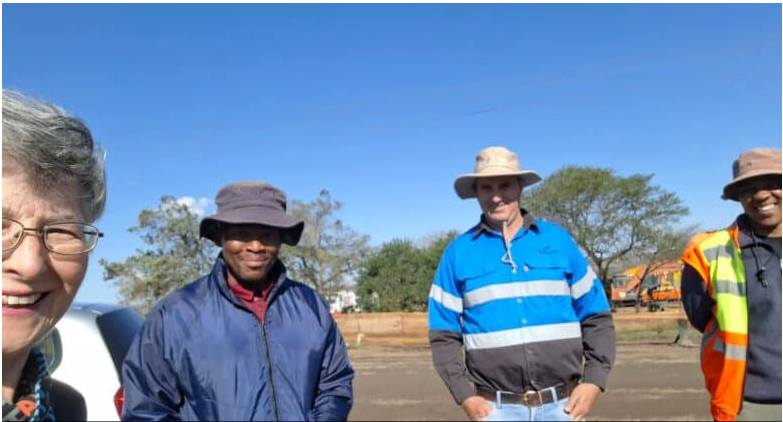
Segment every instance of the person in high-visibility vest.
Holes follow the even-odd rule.
[[[724,187],[723,198],[740,202],[744,211],[727,229],[699,233],[691,240],[683,254],[682,301],[689,320],[694,327],[703,333],[701,345],[701,365],[707,389],[711,396],[710,410],[714,419],[720,421],[745,420],[781,420],[781,318],[781,299],[783,295],[781,288],[781,149],[757,148],[742,153],[733,164],[733,179]]]

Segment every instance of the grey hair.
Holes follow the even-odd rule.
[[[67,114],[60,107],[44,101],[36,100],[14,91],[3,89],[2,102],[2,152],[4,160],[8,158],[15,160],[37,185],[55,191],[65,183],[77,182],[82,190],[84,216],[89,222],[93,222],[101,216],[104,210],[106,197],[105,152],[93,139],[90,131],[83,121]]]

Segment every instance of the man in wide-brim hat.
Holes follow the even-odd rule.
[[[710,409],[714,420],[781,420],[782,365],[781,344],[781,296],[781,236],[783,232],[781,224],[781,149],[756,148],[741,153],[733,164],[733,179],[724,187],[722,198],[740,202],[743,211],[727,229],[699,233],[690,242],[682,256],[684,264],[681,282],[683,304],[691,324],[705,335],[702,341],[701,366],[711,399]]]
[[[221,188],[216,197],[217,213],[202,220],[199,233],[222,248],[211,273],[165,297],[147,316],[143,329],[130,348],[123,369],[125,396],[123,420],[345,420],[352,406],[352,381],[354,373],[349,362],[346,347],[325,300],[309,287],[288,278],[286,268],[277,257],[282,244],[297,245],[305,223],[286,213],[286,196],[280,189],[263,182],[237,182]]]
[[[479,223],[451,243],[444,252],[432,285],[429,302],[429,336],[434,364],[455,400],[472,420],[582,420],[590,411],[604,386],[615,355],[614,330],[610,308],[602,286],[569,234],[554,224],[538,220],[520,206],[521,189],[542,180],[535,171],[521,169],[516,154],[504,147],[490,147],[478,152],[473,173],[462,175],[455,180],[454,187],[460,199],[476,198],[482,211]]]

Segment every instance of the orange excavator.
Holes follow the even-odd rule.
[[[651,312],[664,310],[666,302],[681,300],[680,284],[682,265],[680,261],[660,261],[649,266],[643,265],[630,268],[622,272],[612,280],[611,298],[613,307],[636,305],[637,301],[643,306],[647,306]]]

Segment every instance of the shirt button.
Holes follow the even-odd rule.
[[[522,303],[522,299],[520,298],[519,298],[515,301],[518,303]]]
[[[522,324],[526,324],[527,322],[527,320],[523,318],[524,319],[521,319]]]

